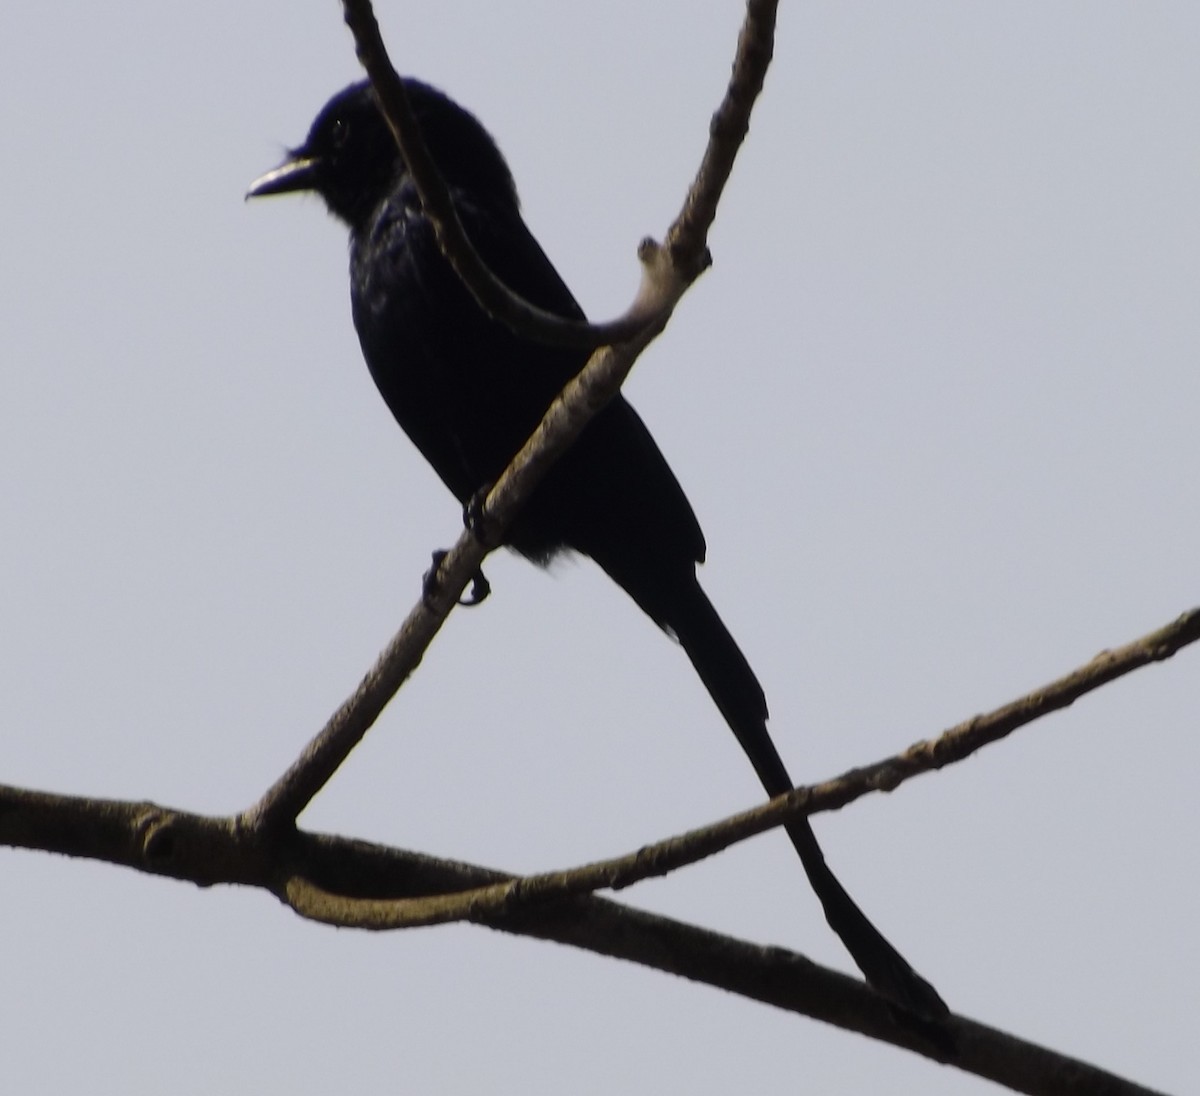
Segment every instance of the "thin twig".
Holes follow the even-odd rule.
[[[892,790],[915,776],[961,760],[1031,722],[1066,707],[1085,694],[1150,663],[1170,658],[1180,649],[1200,639],[1200,607],[1128,645],[1102,652],[1082,667],[986,715],[978,715],[951,728],[932,740],[922,740],[896,755],[813,786],[799,788],[764,805],[640,848],[632,853],[575,868],[497,881],[473,890],[388,901],[347,898],[325,892],[302,878],[289,881],[286,898],[302,915],[340,926],[381,930],[471,920],[507,913],[522,905],[557,900],[602,889],[621,889],[643,880],[664,875],[803,815],[839,809],[869,793]]]
[[[428,150],[401,81],[389,59],[369,0],[343,0],[345,20],[354,37],[357,55],[372,84],[382,112],[391,129],[443,253],[483,311],[527,340],[587,350],[631,339],[675,304],[672,292],[657,292],[644,266],[642,286],[626,314],[611,322],[595,324],[556,315],[537,307],[516,293],[491,271],[468,238],[448,190]]]
[[[666,234],[665,246],[675,261],[687,268],[696,261],[708,262],[707,233],[715,219],[718,204],[732,170],[736,155],[748,132],[751,111],[761,91],[773,53],[777,0],[749,0],[739,37],[730,79],[725,95],[710,123],[710,137],[700,166],[679,214]]]

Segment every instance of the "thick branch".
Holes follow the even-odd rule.
[[[949,1017],[935,1039],[899,1024],[885,1002],[864,984],[783,949],[760,946],[590,896],[475,919],[491,929],[550,940],[662,970],[888,1042],[1025,1093],[1101,1096],[1148,1096],[1150,1091],[1099,1069],[961,1017]],[[203,885],[233,883],[264,888],[283,898],[287,878],[311,878],[326,890],[389,900],[483,886],[506,877],[488,869],[331,836],[286,832],[273,842],[243,828],[235,818],[211,818],[140,803],[64,797],[0,786],[0,844],[96,859]]]
[[[1100,654],[1078,670],[987,715],[977,716],[896,756],[780,798],[763,807],[627,856],[574,870],[521,879],[473,866],[339,838],[249,827],[245,818],[210,818],[143,804],[65,797],[0,787],[0,844],[97,859],[205,885],[233,883],[266,888],[310,919],[367,928],[392,928],[401,923],[426,924],[458,917],[506,931],[555,940],[671,972],[902,1046],[1027,1093],[1139,1093],[1148,1091],[1088,1066],[961,1018],[952,1018],[936,1037],[900,1026],[879,998],[864,985],[780,949],[759,947],[577,892],[586,889],[621,886],[666,872],[800,814],[838,808],[871,791],[890,790],[916,774],[945,766],[1134,669],[1169,657],[1200,638],[1200,608],[1132,643]]]

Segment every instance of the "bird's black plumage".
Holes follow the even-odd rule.
[[[337,94],[318,115],[304,143],[279,168],[252,184],[251,195],[314,190],[350,229],[351,300],[354,322],[371,375],[397,421],[457,498],[465,505],[481,487],[493,483],[536,426],[550,402],[585,362],[588,353],[527,341],[484,314],[442,255],[411,179],[368,85],[360,82]],[[704,560],[705,541],[688,500],[643,422],[620,394],[592,420],[535,491],[507,534],[508,545],[540,564],[566,549],[592,557],[658,625],[677,637],[771,796],[788,791],[793,784],[766,730],[767,706],[761,684],[696,580],[696,565]],[[515,292],[546,311],[581,319],[582,311],[523,222],[511,173],[494,142],[474,117],[430,86],[407,78],[405,88],[433,159],[448,187],[467,234],[486,263]],[[946,1012],[938,995],[871,925],[829,871],[806,819],[786,827],[828,918],[871,983],[897,1003],[927,1020]]]

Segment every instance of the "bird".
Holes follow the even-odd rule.
[[[252,182],[246,198],[312,191],[349,230],[351,315],[370,374],[396,421],[464,508],[498,477],[535,428],[549,405],[587,360],[589,351],[550,345],[516,333],[483,311],[441,253],[432,225],[368,80],[342,89],[319,111],[302,144],[289,150],[282,164]],[[779,796],[795,787],[767,730],[768,706],[759,680],[697,580],[707,547],[698,521],[680,484],[641,418],[619,393],[591,420],[534,491],[505,534],[504,544],[540,566],[565,552],[590,557],[661,629],[677,640],[753,766],[768,796]],[[497,144],[474,115],[428,83],[404,76],[405,94],[468,237],[483,260],[511,290],[543,310],[568,319],[585,320],[583,311],[523,220],[514,177]],[[872,987],[911,1018],[936,1023],[949,1012],[944,1001],[867,919],[828,866],[806,817],[785,826],[828,921]]]

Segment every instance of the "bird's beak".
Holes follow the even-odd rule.
[[[256,197],[316,189],[317,175],[320,161],[314,157],[307,157],[301,154],[293,154],[282,164],[253,181],[245,195],[246,199]]]

